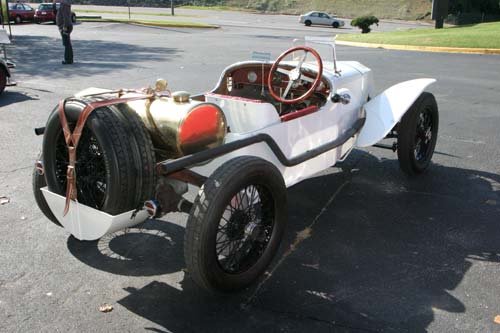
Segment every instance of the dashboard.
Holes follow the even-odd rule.
[[[292,105],[287,105],[277,102],[269,93],[267,82],[271,67],[270,64],[252,64],[241,66],[227,72],[224,77],[221,86],[216,89],[215,93],[263,101],[274,105],[281,115],[303,108],[313,105],[320,107],[325,104],[330,91],[330,87],[326,79],[323,78],[312,96],[302,102]],[[273,88],[275,93],[281,95],[288,85],[289,79],[287,75],[280,72],[276,72],[273,77]],[[305,80],[298,80],[291,88],[287,98],[294,98],[302,95],[311,88],[312,83]],[[312,81],[316,77],[316,73],[307,70],[303,68],[302,75],[307,76]],[[279,66],[287,70],[292,70],[292,67]]]

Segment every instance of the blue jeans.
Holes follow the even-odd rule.
[[[63,45],[65,48],[64,58],[65,62],[70,63],[74,62],[73,61],[73,52],[70,35],[72,30],[72,28],[70,28],[66,31],[61,30],[62,41]]]

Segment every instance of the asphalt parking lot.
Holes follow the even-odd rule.
[[[36,207],[31,192],[32,165],[41,146],[41,139],[33,134],[33,128],[42,126],[58,100],[86,87],[132,88],[152,85],[159,76],[167,79],[172,90],[210,91],[225,66],[250,57],[251,51],[267,51],[275,57],[290,46],[292,39],[309,34],[325,35],[324,30],[272,30],[256,27],[223,27],[217,30],[163,29],[114,24],[85,23],[77,25],[73,34],[76,65],[61,67],[63,50],[55,25],[23,25],[14,27],[15,44],[7,50],[18,66],[15,73],[19,86],[8,88],[0,98],[0,196],[8,197],[11,202],[0,206],[0,332],[114,331],[193,332],[313,331],[324,332],[421,332],[500,332],[494,318],[500,314],[500,108],[500,56],[492,56],[424,53],[338,47],[339,60],[357,60],[374,70],[378,92],[403,80],[424,77],[437,77],[438,83],[431,87],[440,107],[440,132],[432,169],[417,179],[407,179],[399,170],[395,153],[374,148],[353,152],[347,161],[289,189],[289,225],[280,253],[267,274],[257,285],[241,294],[219,297],[204,294],[184,272],[182,249],[185,215],[176,213],[94,242],[79,242],[46,220]],[[115,308],[111,313],[100,313],[97,308],[107,302]]]

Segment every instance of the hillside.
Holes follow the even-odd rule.
[[[228,7],[232,9],[253,10],[264,12],[291,14],[297,14],[304,13],[311,10],[320,10],[329,12],[344,17],[355,17],[368,14],[376,16],[380,18],[388,18],[414,20],[422,17],[430,13],[432,0],[174,0],[176,6],[184,5]],[[133,6],[156,7],[170,7],[170,1],[160,0],[73,0],[73,4],[87,4],[102,5],[125,6],[129,4]]]
[[[228,0],[226,5],[237,7],[244,7],[263,11],[296,14],[303,13],[312,10],[321,10],[336,14],[343,17],[354,17],[367,14],[374,15],[380,18],[389,18],[414,20],[422,17],[431,11],[432,0],[259,0],[255,1],[247,0]]]

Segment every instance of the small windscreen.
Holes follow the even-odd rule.
[[[52,4],[42,4],[37,8],[40,10],[52,10],[53,6]]]
[[[322,58],[324,67],[332,70],[334,69],[333,60],[334,62],[335,46],[335,40],[336,36],[332,37],[328,36],[329,37],[311,37],[307,36],[303,39],[298,39],[294,40],[293,45],[295,46],[304,45],[312,48],[316,50]],[[310,54],[306,60],[307,61],[315,62],[315,59]],[[293,59],[295,59],[295,54]]]

